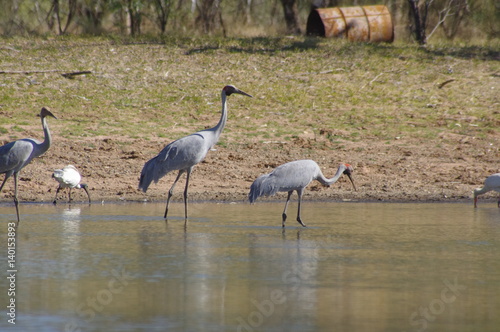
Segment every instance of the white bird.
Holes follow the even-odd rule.
[[[187,220],[187,202],[188,188],[190,175],[193,170],[194,166],[203,160],[211,148],[217,143],[227,121],[227,111],[226,98],[234,93],[241,94],[249,97],[253,97],[231,85],[228,85],[223,88],[221,93],[222,105],[221,117],[217,125],[213,128],[197,132],[188,136],[176,140],[167,145],[157,156],[146,162],[141,172],[139,188],[146,192],[152,181],[156,183],[164,176],[171,171],[178,170],[178,174],[168,193],[168,195],[164,218],[167,217],[169,202],[174,190],[176,184],[182,174],[186,173],[186,181],[184,193],[185,217]]]
[[[491,175],[484,180],[484,185],[482,188],[478,188],[473,191],[474,201],[474,207],[477,208],[477,204],[478,196],[486,193],[490,191],[495,191],[500,193],[500,173],[496,173],[492,175]],[[497,204],[500,209],[500,196]]]
[[[53,204],[57,204],[57,196],[59,192],[62,188],[69,188],[68,198],[68,202],[71,202],[71,191],[73,188],[80,189],[84,189],[88,196],[89,204],[91,203],[91,199],[88,190],[88,185],[86,184],[80,183],[81,179],[81,176],[75,166],[71,165],[67,165],[62,169],[58,169],[54,171],[52,177],[58,181],[59,185],[56,191],[55,200],[54,198]]]
[[[301,219],[301,201],[304,190],[313,180],[317,180],[324,185],[329,186],[337,181],[342,174],[346,174],[349,178],[355,190],[356,190],[351,174],[354,171],[351,165],[341,163],[334,177],[330,179],[326,178],[322,173],[320,168],[316,162],[312,160],[297,160],[281,165],[274,169],[271,173],[262,175],[255,180],[251,186],[248,197],[251,204],[260,196],[271,196],[279,192],[289,192],[282,215],[282,227],[284,227],[287,216],[286,212],[289,201],[294,190],[298,195],[298,205],[297,220],[302,226],[306,226]]]
[[[5,178],[0,187],[0,193],[3,188],[8,178],[12,175],[14,175],[14,201],[16,208],[17,220],[20,221],[17,195],[18,181],[18,173],[35,158],[40,156],[48,150],[51,144],[51,136],[47,122],[46,117],[49,116],[57,119],[50,111],[43,107],[39,115],[40,116],[44,133],[44,141],[40,142],[37,140],[29,138],[23,139],[8,143],[0,147],[0,174],[5,174]]]

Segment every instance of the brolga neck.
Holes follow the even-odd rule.
[[[39,144],[40,148],[39,152],[37,156],[39,156],[46,152],[49,148],[51,144],[51,134],[48,126],[46,117],[42,117],[41,122],[42,120],[42,125],[44,133],[44,140],[40,145]]]
[[[341,165],[338,169],[335,175],[331,178],[326,178],[322,173],[320,169],[319,173],[318,178],[317,180],[324,185],[330,186],[331,185],[337,181],[346,169],[347,168],[343,165]]]
[[[222,132],[225,126],[227,119],[227,105],[226,101],[227,97],[225,91],[222,91],[221,95],[222,103],[221,117],[217,125],[213,128],[215,135],[217,141]]]

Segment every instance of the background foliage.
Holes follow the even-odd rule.
[[[392,13],[397,39],[409,39],[414,26],[409,4],[414,3],[424,12],[428,38],[437,36],[448,39],[477,40],[482,41],[498,37],[500,33],[500,2],[495,0],[384,0],[375,3],[368,0],[291,0],[193,0],[189,1],[177,0],[0,0],[2,10],[0,14],[0,33],[5,36],[40,34],[89,34],[152,35],[165,34],[181,36],[204,35],[220,35],[233,37],[278,36],[293,32],[297,34],[304,33],[308,14],[313,6],[322,7],[385,4]],[[296,6],[299,25],[299,30],[291,31],[286,26],[283,7],[285,3],[292,3]]]

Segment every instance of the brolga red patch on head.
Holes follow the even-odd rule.
[[[344,172],[344,174],[349,174],[354,171],[353,167],[349,164],[345,163],[347,164],[344,164],[344,165],[346,168]]]

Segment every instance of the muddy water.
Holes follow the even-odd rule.
[[[483,203],[475,210],[471,204],[323,203],[304,202],[302,218],[309,227],[303,228],[294,220],[296,205],[291,204],[286,229],[281,228],[282,202],[250,204],[190,204],[190,220],[184,224],[182,204],[173,204],[168,222],[163,221],[164,204],[58,205],[21,204],[21,222],[16,238],[14,295],[9,295],[11,284],[6,246],[8,222],[15,220],[15,208],[10,205],[0,205],[0,234],[4,248],[0,265],[3,277],[0,281],[1,303],[0,331],[497,331],[500,324],[500,211],[494,203]],[[9,324],[8,307],[10,299],[15,299],[15,325]]]

